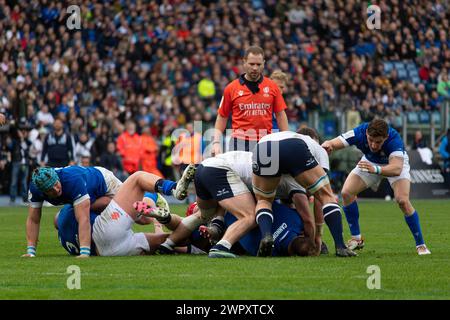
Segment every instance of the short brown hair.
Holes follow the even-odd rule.
[[[382,119],[375,119],[370,122],[368,127],[367,130],[367,134],[372,137],[384,137],[382,138],[388,137],[389,127],[386,121]]]
[[[316,130],[312,128],[308,127],[304,127],[297,130],[297,133],[309,136],[313,139],[319,141],[320,141],[319,135],[318,134]]]
[[[247,48],[244,54],[244,59],[247,59],[250,53],[256,55],[262,55],[262,56],[264,60],[264,51],[261,47],[257,46],[249,46],[251,47]]]
[[[274,80],[278,80],[283,81],[286,85],[288,82],[288,78],[287,74],[286,74],[280,70],[276,70],[270,75],[270,79]]]
[[[292,256],[294,255],[303,256],[313,256],[317,254],[316,251],[316,247],[314,241],[309,237],[301,236],[297,236],[299,237],[294,238],[289,245],[288,250],[288,254]]]

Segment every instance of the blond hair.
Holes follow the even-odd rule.
[[[270,75],[270,79],[274,80],[278,80],[282,81],[287,85],[289,80],[287,74],[283,72],[280,70],[276,70]]]

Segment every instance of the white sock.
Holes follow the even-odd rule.
[[[230,250],[232,245],[226,240],[219,240],[221,241],[217,242],[217,245],[221,245],[228,249],[229,250]]]
[[[162,245],[166,247],[170,247],[172,249],[174,248],[176,244],[169,238],[168,237]]]
[[[352,238],[357,240],[361,240],[361,234],[357,235],[352,235]]]

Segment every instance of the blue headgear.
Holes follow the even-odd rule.
[[[32,175],[32,181],[35,185],[40,191],[45,192],[53,187],[58,180],[59,182],[59,178],[55,170],[55,169],[48,167],[43,167],[35,170]]]

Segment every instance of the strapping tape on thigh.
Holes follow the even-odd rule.
[[[330,183],[329,180],[328,175],[326,174],[321,177],[312,185],[307,188],[307,191],[310,193],[308,194],[313,194],[326,185]]]
[[[275,197],[276,193],[276,189],[272,191],[265,191],[260,189],[255,186],[253,186],[253,191],[255,194],[256,195],[262,196],[262,197],[270,199],[271,198]]]

